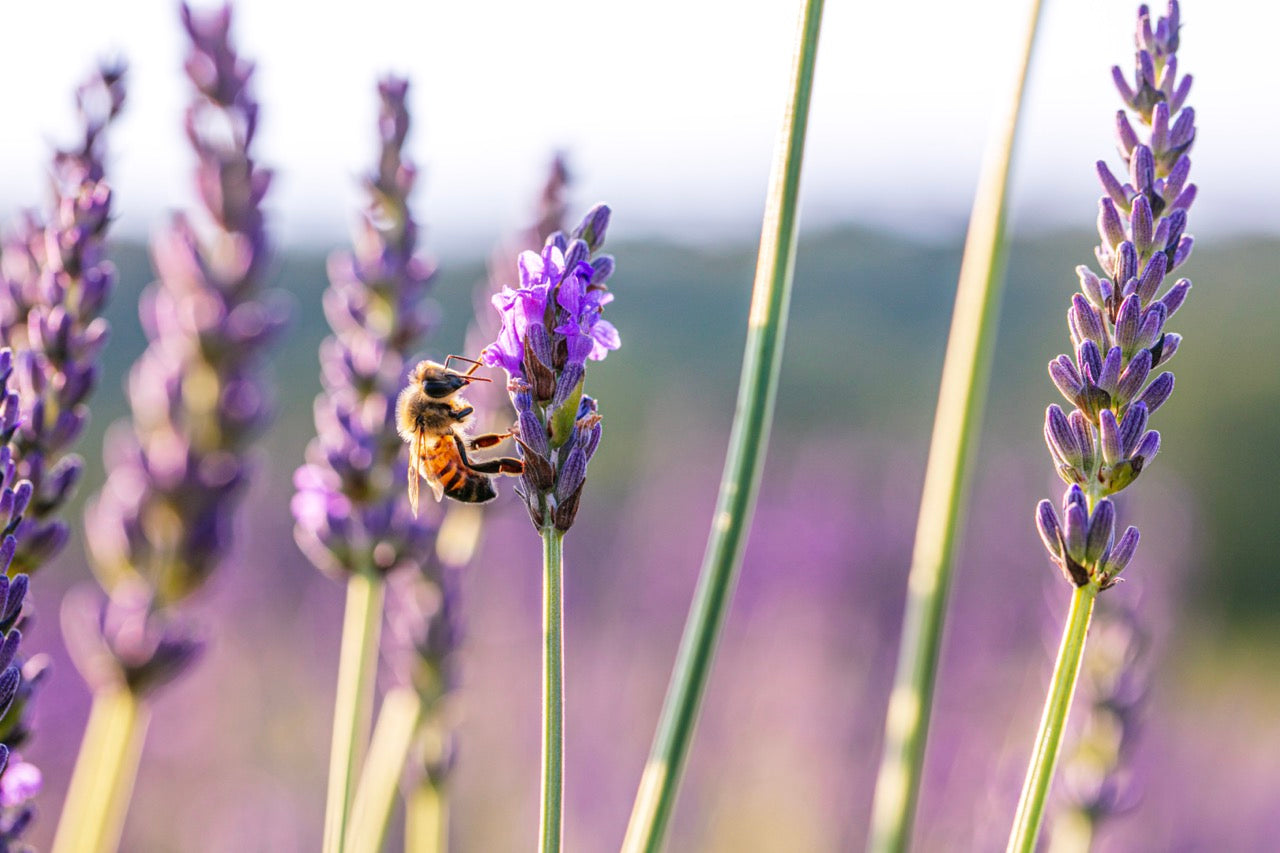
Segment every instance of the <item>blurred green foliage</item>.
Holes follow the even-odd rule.
[[[1201,245],[1180,273],[1196,283],[1188,302],[1168,326],[1187,338],[1171,367],[1177,375],[1177,392],[1153,420],[1165,439],[1156,466],[1176,474],[1196,498],[1198,566],[1191,579],[1197,600],[1223,620],[1275,621],[1280,604],[1280,577],[1274,562],[1280,541],[1270,490],[1280,472],[1280,371],[1276,371],[1275,318],[1280,315],[1280,241],[1238,238],[1227,244]],[[864,230],[844,229],[806,236],[801,243],[774,442],[819,442],[840,431],[885,432],[927,445],[958,268],[960,243],[926,243]],[[624,446],[656,431],[679,441],[692,407],[698,408],[696,423],[722,423],[726,441],[744,339],[755,246],[745,244],[712,249],[651,242],[614,245],[620,268],[611,285],[618,297],[608,313],[622,333],[625,354],[592,371],[590,382],[602,405],[611,446]],[[1064,315],[1076,282],[1074,267],[1091,259],[1093,239],[1083,232],[1020,239],[1012,248],[983,445],[1039,443],[1044,407],[1057,398],[1044,366],[1070,347]],[[327,331],[319,298],[327,283],[322,252],[299,250],[277,256],[276,283],[295,298],[295,322],[274,356],[280,415],[266,449],[294,455],[312,432],[311,401],[319,390],[315,350]],[[114,330],[104,363],[105,386],[94,402],[94,431],[128,413],[117,383],[145,344],[135,313],[137,292],[152,276],[144,248],[127,244],[116,251],[121,285],[108,313]],[[443,322],[428,351],[436,355],[458,351],[483,269],[478,263],[443,270],[435,288]],[[635,473],[641,454],[609,453],[593,465],[593,487],[608,495]],[[100,484],[100,455],[88,449],[87,493]],[[82,446],[94,449],[99,439],[91,434]]]

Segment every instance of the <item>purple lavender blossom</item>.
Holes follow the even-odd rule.
[[[610,214],[608,206],[596,205],[568,238],[561,231],[549,236],[541,253],[526,251],[518,259],[519,287],[506,287],[492,299],[502,321],[496,341],[483,350],[481,357],[485,364],[502,367],[508,374],[511,397],[517,416],[516,433],[526,468],[518,491],[536,528],[542,529],[548,521],[563,532],[573,524],[585,479],[586,465],[598,446],[601,430],[597,403],[583,392],[586,361],[603,359],[621,344],[616,329],[600,315],[612,297],[605,284],[615,268],[611,255],[594,255],[604,241]]]
[[[1166,289],[1165,278],[1190,255],[1193,239],[1184,233],[1196,186],[1187,182],[1190,169],[1189,150],[1195,138],[1194,111],[1184,105],[1192,77],[1178,77],[1179,9],[1176,0],[1170,0],[1167,15],[1152,23],[1148,6],[1139,7],[1134,81],[1131,85],[1117,66],[1112,72],[1123,101],[1138,119],[1138,130],[1124,109],[1117,113],[1119,149],[1126,162],[1127,180],[1122,182],[1102,160],[1096,166],[1104,191],[1097,225],[1101,241],[1095,252],[1102,276],[1085,266],[1077,267],[1082,291],[1074,296],[1067,316],[1076,358],[1062,354],[1049,364],[1050,377],[1074,410],[1069,413],[1052,404],[1046,413],[1045,436],[1058,473],[1068,485],[1061,522],[1050,501],[1039,503],[1036,522],[1051,557],[1072,584],[1096,583],[1102,590],[1112,586],[1137,547],[1138,531],[1130,526],[1117,541],[1114,537],[1115,511],[1107,497],[1124,489],[1148,466],[1160,448],[1160,433],[1147,429],[1148,418],[1167,400],[1173,389],[1173,373],[1153,374],[1180,348],[1181,335],[1165,331],[1165,322],[1180,308],[1191,286],[1185,277]]]
[[[255,163],[250,151],[257,127],[258,106],[248,88],[254,67],[236,54],[229,40],[230,8],[199,14],[184,5],[181,18],[192,43],[185,68],[198,93],[186,114],[186,133],[197,155],[196,183],[206,216],[199,225],[180,214],[153,243],[152,256],[160,280],[143,293],[139,309],[150,344],[130,373],[127,391],[133,413],[132,425],[116,424],[109,433],[105,453],[109,473],[103,489],[86,507],[86,537],[101,581],[116,600],[66,616],[67,625],[98,625],[100,642],[116,661],[115,678],[141,693],[173,677],[194,657],[197,644],[188,628],[173,625],[165,612],[197,590],[229,552],[235,510],[249,476],[248,444],[270,419],[269,391],[258,375],[264,349],[284,325],[288,313],[281,299],[263,295],[263,281],[270,256],[261,205],[272,175]],[[104,677],[92,661],[81,660],[89,679]]]
[[[334,253],[329,262],[330,287],[324,295],[324,310],[334,333],[320,347],[322,393],[315,402],[316,437],[307,448],[307,463],[296,471],[293,502],[296,542],[317,567],[332,573],[373,569],[383,573],[405,565],[420,571],[422,558],[435,532],[412,517],[402,483],[404,444],[396,432],[395,400],[403,384],[409,356],[431,324],[432,312],[427,296],[434,272],[431,264],[416,253],[418,228],[407,207],[417,172],[401,155],[409,127],[406,80],[388,77],[377,85],[381,102],[378,125],[380,147],[376,170],[364,180],[368,200],[355,237],[355,253]]]
[[[99,357],[108,337],[108,323],[100,316],[114,286],[115,269],[105,256],[104,238],[111,218],[112,193],[104,178],[105,130],[121,111],[125,97],[123,64],[106,62],[76,91],[82,137],[76,146],[56,151],[51,168],[52,208],[44,217],[28,211],[6,244],[0,269],[0,335],[15,350],[18,381],[24,406],[16,447],[19,475],[30,480],[36,492],[18,539],[22,546],[13,559],[16,570],[33,572],[55,555],[68,539],[68,526],[59,516],[80,478],[83,460],[69,452],[89,419],[87,401],[97,386]]]
[[[13,373],[13,353],[7,347],[0,350],[0,851],[12,849],[34,816],[34,808],[26,802],[39,790],[39,770],[20,761],[14,761],[10,769],[11,750],[21,745],[29,734],[28,721],[24,718],[32,690],[44,665],[42,658],[36,658],[28,671],[19,654],[22,635],[23,608],[29,583],[27,574],[9,575],[21,535],[23,517],[33,496],[31,481],[21,477],[14,448],[19,427],[18,414],[21,404],[17,393],[9,389],[9,381]],[[30,675],[30,681],[24,684],[24,671]],[[11,789],[14,795],[11,799],[6,795]],[[24,791],[29,796],[18,797]]]

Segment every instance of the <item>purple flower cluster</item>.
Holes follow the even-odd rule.
[[[481,357],[486,365],[502,367],[508,373],[510,394],[518,416],[515,431],[526,467],[518,491],[536,528],[541,529],[549,523],[566,532],[576,516],[588,464],[601,439],[601,420],[595,400],[583,393],[586,360],[601,360],[621,345],[616,329],[600,315],[612,297],[605,284],[615,268],[612,256],[595,254],[603,243],[611,211],[604,205],[596,205],[569,237],[559,231],[549,236],[541,253],[523,252],[518,260],[519,287],[506,287],[492,299],[502,321],[496,341],[484,349]]]
[[[430,326],[434,314],[427,296],[434,271],[431,264],[417,254],[417,228],[408,206],[416,175],[414,167],[401,156],[410,121],[406,105],[407,81],[389,77],[377,85],[381,103],[378,121],[379,152],[377,169],[364,180],[368,200],[356,233],[354,253],[334,253],[329,262],[330,287],[323,297],[324,312],[334,333],[320,345],[322,392],[314,406],[317,436],[307,448],[307,461],[295,474],[296,493],[292,502],[297,543],[314,564],[326,571],[389,571],[404,564],[417,567],[435,532],[412,518],[402,481],[404,444],[396,432],[395,406],[410,355]]]
[[[89,418],[87,402],[97,385],[99,357],[108,337],[108,325],[101,315],[115,283],[115,271],[105,254],[104,237],[111,218],[112,192],[104,179],[105,129],[124,107],[124,66],[104,64],[76,91],[82,139],[75,146],[55,152],[51,173],[53,204],[46,216],[26,212],[14,234],[6,240],[0,272],[0,335],[16,352],[16,375],[25,407],[15,445],[19,475],[31,481],[35,493],[18,539],[21,544],[13,562],[17,570],[33,572],[55,555],[68,539],[68,526],[59,516],[79,480],[84,462],[70,451]]]
[[[1170,396],[1174,384],[1173,373],[1153,371],[1173,358],[1182,336],[1165,331],[1166,322],[1184,302],[1192,284],[1185,277],[1166,289],[1166,277],[1189,257],[1193,239],[1184,232],[1197,188],[1187,182],[1190,168],[1189,150],[1195,138],[1194,110],[1183,106],[1191,84],[1191,76],[1178,77],[1179,9],[1176,0],[1170,0],[1167,14],[1153,24],[1147,6],[1139,7],[1135,80],[1131,86],[1117,66],[1112,72],[1121,96],[1140,124],[1137,130],[1125,110],[1117,112],[1118,147],[1129,169],[1123,184],[1101,160],[1096,167],[1105,193],[1100,201],[1098,261],[1102,276],[1083,265],[1077,269],[1082,291],[1073,297],[1067,316],[1076,357],[1061,355],[1049,364],[1050,377],[1074,409],[1068,414],[1055,404],[1048,407],[1044,434],[1059,475],[1069,484],[1061,520],[1049,501],[1041,501],[1036,514],[1037,526],[1051,557],[1072,584],[1110,587],[1132,557],[1139,537],[1133,526],[1115,541],[1115,508],[1108,497],[1132,483],[1160,450],[1160,433],[1147,429],[1148,419]]]
[[[168,615],[154,613],[176,605],[200,587],[229,551],[235,509],[249,476],[248,444],[270,419],[269,392],[258,373],[264,349],[286,323],[287,307],[279,298],[263,298],[263,280],[269,258],[261,203],[272,176],[253,161],[250,151],[257,127],[258,107],[249,89],[253,66],[238,56],[229,41],[230,8],[201,15],[184,6],[181,17],[192,43],[185,68],[198,93],[186,114],[186,133],[197,155],[196,183],[207,217],[201,229],[181,215],[153,242],[152,257],[160,279],[143,293],[139,310],[150,344],[130,373],[127,391],[133,414],[132,424],[113,426],[104,454],[109,475],[102,491],[85,510],[86,538],[101,581],[117,600],[103,608],[69,615],[69,639],[97,634],[98,643],[78,642],[87,677],[102,677],[91,659],[96,648],[110,648],[117,665],[115,678],[143,691],[175,675],[196,652],[190,632],[167,624]],[[146,614],[146,629],[111,630],[139,608]]]
[[[11,750],[22,745],[29,735],[25,712],[33,689],[44,666],[42,658],[34,658],[25,665],[19,654],[22,635],[23,606],[28,588],[28,575],[19,573],[9,577],[21,533],[23,517],[33,498],[33,484],[21,476],[15,451],[16,435],[19,429],[19,395],[8,387],[14,369],[12,351],[0,348],[0,850],[12,849],[34,816],[34,808],[27,802],[40,791],[40,770],[12,755]]]

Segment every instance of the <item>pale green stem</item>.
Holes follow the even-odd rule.
[[[422,704],[418,694],[413,688],[397,687],[388,691],[383,700],[352,806],[350,823],[346,837],[346,849],[352,853],[376,853],[381,850],[387,826],[399,787],[406,758],[412,746],[421,718]]]
[[[957,541],[962,524],[987,391],[1004,274],[1006,221],[1010,174],[1023,97],[1040,14],[1040,0],[1033,0],[1021,64],[1000,133],[992,137],[980,178],[965,245],[943,371],[916,532],[897,669],[886,717],[884,747],[875,790],[868,849],[877,853],[898,853],[908,848],[919,789],[945,611]]]
[[[371,573],[357,572],[349,575],[339,662],[324,835],[324,853],[341,853],[345,848],[345,838],[350,817],[351,797],[368,737],[385,588],[381,578]]]
[[[448,848],[448,801],[446,792],[428,780],[424,781],[411,792],[406,801],[405,840],[405,853],[445,853]]]
[[[1079,809],[1070,809],[1056,815],[1053,819],[1046,853],[1077,853],[1093,849],[1094,821]]]
[[[1007,847],[1008,853],[1034,853],[1070,707],[1084,655],[1086,637],[1098,589],[1093,583],[1074,589],[1063,636],[1030,762]]]
[[[543,723],[540,846],[541,853],[560,853],[562,846],[561,840],[563,784],[563,622],[562,599],[563,561],[562,547],[564,532],[557,530],[549,521],[542,530],[544,574],[543,645]]]
[[[113,686],[95,692],[91,711],[52,848],[52,853],[114,853],[118,848],[136,777],[150,714],[144,700],[134,695],[126,686]]]
[[[745,538],[753,514],[775,403],[794,268],[801,166],[823,5],[822,0],[805,0],[800,12],[791,82],[769,182],[737,404],[715,515],[693,600],[652,748],[640,783],[623,846],[625,853],[660,850],[676,797],[718,640],[740,567]]]

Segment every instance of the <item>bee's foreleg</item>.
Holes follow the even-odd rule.
[[[486,448],[494,446],[500,443],[507,438],[512,436],[511,432],[497,434],[485,434],[476,436],[470,439],[467,443],[467,447],[473,450]]]
[[[467,406],[450,412],[451,417],[456,421],[461,422],[474,413],[474,407],[470,406]]]

